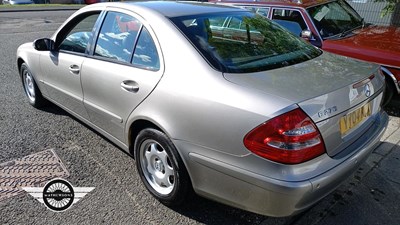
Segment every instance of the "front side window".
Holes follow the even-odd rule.
[[[97,13],[88,16],[84,18],[79,22],[72,28],[61,42],[58,48],[60,50],[61,50],[78,53],[85,53],[89,42],[91,41],[93,29],[99,15],[99,13]]]
[[[351,31],[358,28],[363,26],[363,20],[345,1],[339,0],[340,1],[329,2],[329,3],[316,6],[308,8],[307,10],[321,36],[324,38],[340,35],[340,36],[344,36],[347,31]]]
[[[131,16],[122,13],[116,12],[108,12],[101,28],[94,52],[94,55],[122,62],[130,63],[132,55],[135,42],[142,25],[138,20]]]
[[[191,16],[170,18],[177,26],[202,54],[214,68],[223,72],[240,73],[262,71],[275,68],[283,67],[305,61],[316,57],[320,55],[321,51],[297,37],[291,34],[291,33],[261,16],[250,12],[234,12],[230,13],[226,13]],[[235,21],[237,29],[232,29],[227,21]],[[225,21],[223,27],[219,21]]]

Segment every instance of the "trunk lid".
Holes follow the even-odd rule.
[[[349,58],[328,53],[325,53],[314,59],[298,64],[273,70],[247,74],[224,74],[225,79],[239,85],[257,89],[263,92],[285,98],[298,104],[301,109],[315,122],[319,129],[324,140],[328,155],[333,156],[339,153],[362,134],[367,129],[372,125],[374,116],[380,109],[384,79],[379,71],[379,67],[376,65],[355,60]]]

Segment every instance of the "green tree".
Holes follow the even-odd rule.
[[[375,0],[375,2],[385,2],[388,4],[382,9],[381,13],[381,17],[383,17],[391,13],[395,12],[395,9],[398,8],[399,8],[400,0]]]

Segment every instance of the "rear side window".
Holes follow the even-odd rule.
[[[131,16],[122,13],[116,12],[108,12],[101,28],[94,52],[94,55],[123,62],[130,63],[134,47],[135,42],[142,25],[138,20]]]
[[[150,34],[144,26],[139,36],[135,49],[132,63],[136,66],[151,70],[159,70],[160,66],[159,58],[155,44]]]

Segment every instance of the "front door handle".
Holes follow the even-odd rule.
[[[79,66],[77,65],[70,65],[69,69],[71,73],[75,74],[79,74],[80,70]]]
[[[128,80],[121,82],[121,84],[120,84],[122,88],[123,89],[129,92],[137,93],[139,90],[139,86],[137,82],[131,80]]]

